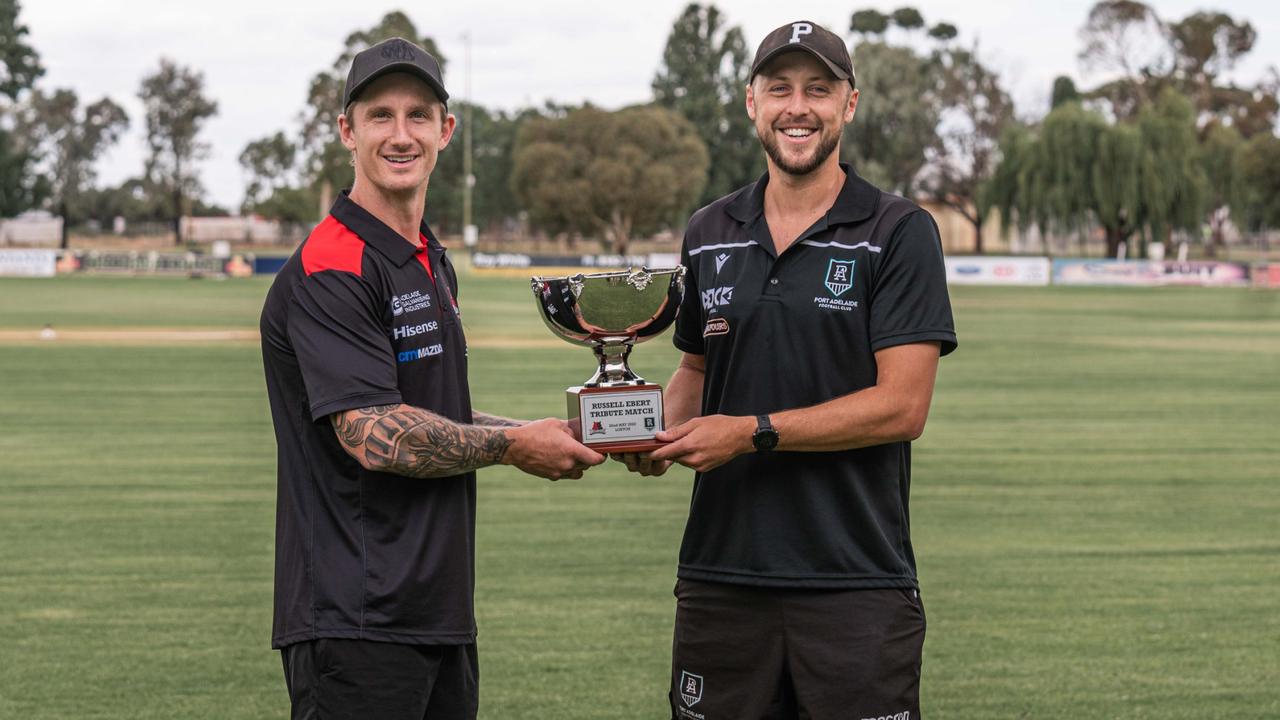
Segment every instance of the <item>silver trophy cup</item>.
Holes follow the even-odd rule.
[[[583,385],[567,388],[569,420],[580,422],[580,437],[585,444],[600,452],[636,452],[654,449],[661,445],[653,436],[663,428],[662,387],[638,376],[626,364],[633,346],[660,334],[675,321],[683,293],[686,268],[679,266],[672,268],[628,270],[554,277],[532,277],[531,286],[543,320],[553,333],[572,344],[592,347],[597,359],[597,371]]]

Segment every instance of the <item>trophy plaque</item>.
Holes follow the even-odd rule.
[[[662,386],[644,381],[629,368],[626,362],[634,345],[659,335],[674,322],[683,295],[685,267],[627,270],[556,277],[533,277],[530,283],[543,320],[553,333],[572,344],[592,347],[599,367],[584,384],[567,389],[568,416],[579,428],[579,440],[597,452],[641,452],[655,449],[663,445],[653,437],[664,428]]]

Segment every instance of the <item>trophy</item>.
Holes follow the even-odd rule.
[[[578,424],[580,441],[598,452],[643,452],[662,446],[653,436],[664,428],[662,386],[644,381],[629,368],[626,361],[634,345],[658,335],[674,322],[683,295],[685,267],[627,270],[556,277],[531,277],[531,287],[544,321],[554,334],[573,344],[592,347],[599,365],[594,375],[582,385],[567,389],[569,420]]]

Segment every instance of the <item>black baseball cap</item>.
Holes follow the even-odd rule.
[[[754,78],[769,61],[782,54],[793,51],[805,51],[817,58],[839,79],[846,80],[855,87],[855,75],[850,53],[844,42],[839,36],[811,21],[798,21],[783,25],[768,34],[758,47],[751,69],[749,80]]]
[[[399,37],[395,37],[383,41],[356,54],[353,60],[344,88],[343,107],[347,108],[369,84],[383,75],[394,72],[405,72],[417,76],[431,87],[441,102],[446,103],[449,96],[443,85],[439,63],[435,57],[414,43]]]

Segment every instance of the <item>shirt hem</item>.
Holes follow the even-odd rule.
[[[318,630],[297,632],[278,637],[273,637],[271,643],[272,649],[280,649],[296,643],[322,639],[350,639],[413,645],[464,645],[476,643],[477,631],[461,632],[408,633],[390,631],[377,631],[353,629],[320,629]]]
[[[953,351],[958,346],[956,333],[945,330],[921,330],[878,338],[872,341],[871,348],[873,352],[887,348],[907,344],[931,341],[937,341],[941,342],[940,355],[946,355]]]
[[[892,588],[919,589],[917,578],[905,576],[833,575],[786,575],[691,567],[680,565],[677,572],[677,578],[690,580],[762,587],[824,589],[879,589]]]
[[[353,395],[317,404],[311,407],[311,413],[313,421],[317,421],[334,413],[376,405],[393,404],[400,404],[402,395],[398,392],[382,392]]]

